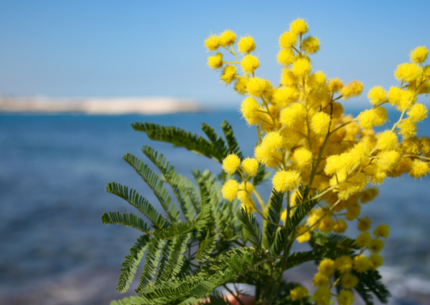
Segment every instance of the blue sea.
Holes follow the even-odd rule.
[[[133,115],[113,116],[63,115],[0,115],[0,304],[108,304],[109,300],[124,297],[115,290],[121,262],[138,236],[138,232],[130,228],[115,226],[106,226],[101,223],[101,215],[106,211],[136,212],[124,200],[105,192],[106,183],[114,181],[125,184],[137,190],[155,204],[156,200],[140,178],[122,158],[127,151],[145,159],[140,149],[144,144],[150,145],[164,154],[172,162],[178,172],[191,178],[192,168],[209,169],[217,173],[221,170],[219,164],[181,148],[173,148],[170,144],[150,141],[144,133],[136,132],[131,128],[130,123],[146,121],[166,125],[172,125],[203,134],[200,130],[203,121],[219,131],[222,120],[227,119],[231,124],[245,155],[251,155],[256,141],[255,130],[248,127],[236,111],[219,111],[209,113],[151,116]],[[430,209],[430,176],[415,181],[408,176],[388,180],[380,187],[380,193],[377,199],[363,207],[362,215],[371,217],[375,224],[386,223],[392,228],[383,253],[385,264],[381,271],[394,296],[392,304],[428,304],[430,295],[430,236],[429,231]],[[430,135],[430,123],[420,123],[419,135]],[[270,189],[268,184],[262,192],[265,196],[269,196]],[[392,122],[399,115],[392,112]],[[355,234],[355,230],[351,227],[350,234]]]

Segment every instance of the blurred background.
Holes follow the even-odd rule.
[[[225,118],[232,124],[245,155],[251,155],[256,138],[238,112],[242,98],[219,81],[219,73],[207,68],[207,53],[202,42],[210,33],[219,33],[229,28],[240,36],[253,35],[261,65],[256,74],[278,84],[281,68],[276,61],[279,35],[289,28],[289,23],[298,17],[307,20],[310,30],[321,42],[321,51],[313,57],[313,68],[325,72],[328,78],[339,76],[345,83],[356,79],[364,82],[365,90],[361,97],[344,103],[345,110],[355,115],[369,106],[366,91],[379,84],[386,89],[397,84],[393,74],[397,65],[409,61],[409,52],[417,46],[430,46],[429,1],[379,1],[215,1],[0,1],[0,220],[0,304],[108,304],[110,300],[124,297],[115,289],[121,263],[139,234],[130,228],[102,225],[100,217],[104,211],[134,212],[125,201],[104,192],[107,182],[116,181],[134,188],[155,204],[155,199],[132,169],[121,158],[127,151],[143,158],[139,148],[146,143],[164,153],[180,173],[190,177],[193,168],[208,169],[219,172],[221,167],[212,161],[166,144],[149,141],[145,135],[133,131],[129,124],[140,121],[178,126],[198,133],[203,122],[217,128]],[[391,304],[430,304],[430,240],[428,229],[430,196],[429,177],[414,181],[408,177],[386,180],[377,199],[364,207],[362,215],[370,216],[375,224],[386,223],[393,229],[384,249],[385,266],[380,270],[393,295]],[[290,274],[292,278],[311,277],[315,267],[311,265]],[[419,135],[430,135],[430,123],[420,123]],[[390,122],[397,121],[399,113],[391,111]],[[420,101],[429,106],[430,98],[421,96]],[[269,190],[267,185],[264,194],[268,196]]]

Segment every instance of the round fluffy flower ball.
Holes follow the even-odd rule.
[[[259,167],[258,162],[256,159],[252,158],[246,158],[242,163],[242,171],[246,174],[251,175],[249,176],[253,177],[257,175],[258,165]]]
[[[319,40],[315,37],[309,36],[303,40],[302,46],[304,51],[310,54],[311,54],[315,53],[319,51]]]
[[[370,247],[372,242],[372,238],[370,234],[367,232],[362,232],[356,239],[356,245],[360,247],[365,248]]]
[[[387,98],[387,94],[385,90],[384,90],[382,86],[375,86],[369,91],[368,96],[369,99],[372,104],[375,105],[386,100]]]
[[[311,66],[309,60],[305,58],[298,58],[293,64],[292,70],[295,76],[299,77],[303,77],[307,75],[310,71],[311,70]]]
[[[327,134],[330,122],[330,116],[327,114],[323,112],[318,112],[312,117],[311,122],[311,129],[318,135],[323,135]]]
[[[222,53],[218,53],[212,56],[208,57],[208,61],[207,64],[210,68],[214,69],[218,69],[218,68],[222,67],[223,63],[223,55]]]
[[[405,64],[398,65],[396,70],[394,74],[397,79],[402,81],[411,82],[417,79],[421,75],[423,71],[422,68],[415,64],[407,63],[403,63]]]
[[[319,286],[315,292],[314,295],[314,301],[318,304],[323,305],[327,305],[330,303],[331,299],[331,295],[330,288],[328,287],[323,286]]]
[[[339,305],[352,305],[354,300],[354,297],[352,292],[348,290],[341,290],[337,296],[337,300]]]
[[[366,256],[361,254],[353,258],[353,265],[355,270],[360,273],[365,272],[371,268],[371,264],[369,260]]]
[[[312,163],[312,152],[306,148],[302,147],[295,150],[292,157],[293,164],[299,168],[300,169],[311,165]]]
[[[254,40],[251,36],[247,36],[241,38],[238,43],[238,48],[240,52],[244,53],[248,53],[254,51],[256,47]]]
[[[357,227],[359,231],[365,231],[369,230],[372,224],[372,222],[370,218],[369,217],[366,217],[358,219]]]
[[[299,18],[295,20],[290,24],[290,31],[295,34],[297,35],[304,34],[308,32],[308,26],[306,22],[302,19]]]
[[[306,297],[308,293],[307,289],[305,287],[299,286],[295,288],[291,290],[290,289],[290,294],[292,301],[300,300]]]
[[[349,255],[346,255],[336,258],[335,263],[335,268],[341,272],[341,273],[345,273],[350,271],[352,268],[352,260],[350,256]]]
[[[373,233],[375,237],[380,237],[387,238],[389,234],[390,230],[389,226],[385,224],[381,224],[375,228]]]
[[[234,43],[236,39],[236,34],[230,30],[226,30],[219,36],[219,40],[220,46],[225,47],[225,46],[234,44]]]
[[[282,49],[286,49],[289,48],[293,46],[297,43],[297,35],[293,33],[289,32],[285,32],[280,36],[279,41],[280,46]]]
[[[244,56],[241,62],[241,66],[243,70],[247,73],[251,73],[255,71],[258,68],[260,64],[258,58],[252,55],[248,54],[249,55]]]
[[[257,97],[261,97],[264,93],[267,87],[267,83],[264,79],[256,77],[254,77],[250,79],[249,80],[246,87],[247,92],[251,95]]]
[[[430,163],[419,160],[414,160],[412,164],[412,167],[409,173],[410,176],[414,178],[420,178],[425,176],[429,173],[430,169],[429,164]]]
[[[209,50],[207,51],[215,51],[219,46],[219,37],[216,35],[210,35],[205,41],[204,43],[206,48]]]
[[[257,101],[253,98],[251,97],[247,97],[249,98],[244,99],[241,105],[241,112],[246,121],[251,125],[256,124],[259,122],[259,113],[258,111],[260,106]]]
[[[415,63],[423,63],[427,58],[429,51],[425,46],[421,46],[416,48],[412,51],[411,52],[410,57],[412,62]]]
[[[221,80],[227,84],[231,83],[236,77],[236,67],[232,65],[227,65],[223,70],[222,74],[221,75]]]
[[[226,173],[230,174],[234,174],[236,170],[240,165],[240,158],[236,155],[234,154],[230,154],[223,160],[222,167]]]
[[[290,65],[294,60],[294,54],[292,50],[293,49],[287,48],[289,49],[281,49],[278,54],[277,57],[278,63],[282,65]]]
[[[278,171],[274,176],[272,182],[274,187],[277,192],[285,192],[289,190],[293,190],[299,186],[301,182],[301,178],[299,173],[295,171]]]
[[[237,181],[235,180],[229,180],[223,185],[222,189],[222,193],[223,197],[224,198],[229,201],[233,201],[236,197],[239,189],[239,185]]]
[[[324,274],[328,276],[334,274],[335,270],[335,262],[331,259],[326,258],[326,259],[321,260],[321,261],[318,267],[318,272],[322,274]]]
[[[426,106],[422,104],[418,103],[417,102],[407,113],[408,115],[413,121],[418,122],[419,122],[427,118],[428,114],[428,110]]]
[[[378,140],[377,145],[380,150],[393,150],[397,148],[398,146],[398,140],[397,135],[393,132],[389,130],[387,130],[378,135]]]

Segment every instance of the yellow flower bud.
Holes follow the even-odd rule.
[[[237,195],[238,199],[242,202],[245,202],[250,199],[251,196],[254,189],[255,188],[253,184],[248,181],[249,182],[242,182],[239,186],[238,194]]]
[[[230,174],[234,174],[236,170],[240,165],[240,161],[241,162],[238,156],[234,154],[230,154],[223,160],[222,167],[226,173]]]
[[[397,79],[401,81],[410,82],[411,82],[415,80],[422,75],[423,71],[423,69],[419,66],[415,64],[407,63],[403,63],[405,64],[398,65],[396,70],[394,74],[396,78]]]
[[[293,63],[294,59],[294,53],[292,49],[288,48],[289,49],[281,49],[278,54],[277,57],[278,63],[282,65],[289,65]]]
[[[245,36],[247,37],[243,37],[239,40],[238,45],[239,52],[244,53],[248,53],[254,51],[256,47],[254,40],[251,36]]]
[[[411,120],[412,120],[415,122],[419,122],[427,118],[428,113],[428,109],[423,104],[419,104],[419,103],[412,106],[412,107],[407,113]]]
[[[387,99],[387,95],[386,91],[381,87],[383,86],[377,86],[375,87],[374,87],[369,91],[368,96],[369,99],[372,104],[375,105],[384,101]]]
[[[352,260],[350,256],[349,255],[346,255],[336,258],[335,263],[335,267],[339,272],[343,273],[350,272],[352,268]]]
[[[362,273],[368,271],[371,267],[370,261],[369,260],[366,256],[361,254],[362,255],[355,256],[353,260],[353,266],[355,270],[359,273]]]
[[[370,218],[369,217],[359,218],[358,221],[357,226],[358,230],[362,231],[366,231],[369,230],[372,224],[372,222]]]
[[[224,198],[229,201],[233,201],[236,197],[238,192],[239,186],[238,182],[234,180],[229,180],[223,185],[222,192],[223,198]]]
[[[410,176],[414,178],[421,178],[427,175],[428,174],[430,170],[429,164],[430,163],[419,160],[414,160],[412,164],[412,167],[409,173]]]
[[[327,258],[322,260],[321,261],[318,267],[318,272],[325,275],[329,276],[333,274],[334,274],[335,268],[335,262],[332,260]]]
[[[214,51],[218,49],[219,47],[219,37],[216,35],[210,35],[205,41],[204,43],[206,48],[209,50],[207,51]]]
[[[367,232],[362,232],[356,239],[356,244],[358,247],[365,248],[370,247],[371,243],[372,243],[372,239],[371,235]]]
[[[236,67],[232,65],[227,65],[223,70],[222,74],[221,75],[221,80],[227,84],[231,83],[236,77]]]
[[[398,140],[397,135],[393,132],[389,130],[387,130],[378,135],[378,140],[377,144],[379,149],[382,150],[393,150],[397,148],[398,146]]]
[[[346,289],[351,289],[356,287],[359,281],[358,277],[351,273],[345,273],[341,274],[340,278],[342,286]]]
[[[251,73],[253,72],[258,68],[260,64],[258,58],[252,55],[248,54],[249,55],[244,56],[241,62],[241,66],[245,73]]]
[[[310,240],[311,236],[310,230],[309,232],[307,227],[304,225],[298,227],[298,237],[295,239],[300,243],[308,242]]]
[[[313,286],[328,286],[330,284],[330,280],[327,275],[321,273],[317,273],[314,275],[313,282]]]
[[[330,303],[331,297],[330,288],[323,286],[319,286],[315,292],[314,295],[314,300],[317,304],[322,305],[329,305]]]
[[[259,167],[258,162],[256,159],[252,158],[246,158],[242,163],[242,171],[246,174],[251,175],[249,176],[254,177],[257,175],[258,165]]]
[[[318,135],[326,135],[328,132],[328,130],[330,122],[330,116],[327,114],[323,112],[318,112],[312,117],[311,122],[311,129]]]
[[[315,37],[309,36],[303,40],[302,45],[302,49],[306,52],[310,54],[313,54],[319,51],[319,40]]]
[[[421,46],[416,48],[412,51],[411,52],[410,57],[412,62],[415,63],[423,63],[427,58],[429,51],[425,46]]]
[[[381,224],[375,228],[373,233],[375,237],[380,237],[387,238],[389,234],[390,230],[389,226],[388,226],[385,224]]]
[[[280,46],[282,49],[286,49],[289,48],[293,46],[297,43],[297,35],[293,33],[289,32],[285,32],[280,36],[279,41]]]
[[[383,265],[383,259],[380,255],[376,254],[372,254],[369,258],[369,259],[371,266],[372,269],[375,270],[379,267]]]
[[[290,290],[290,294],[292,301],[301,300],[305,298],[307,296],[308,292],[306,288],[301,286],[299,286],[295,288]]]
[[[304,58],[298,58],[293,64],[292,70],[295,76],[298,77],[303,77],[307,76],[311,69],[311,65],[308,59]]]
[[[369,249],[372,253],[376,253],[376,254],[380,252],[384,247],[384,243],[383,241],[379,239],[374,239],[376,240],[373,240],[369,248]]]
[[[243,95],[247,92],[246,89],[248,81],[248,79],[246,78],[240,77],[242,78],[238,78],[235,84],[235,86],[234,88],[237,93],[241,95]]]
[[[339,219],[335,224],[333,228],[333,232],[338,233],[344,233],[348,227],[347,223],[343,219]]]
[[[295,20],[290,24],[290,31],[295,34],[297,35],[304,34],[308,32],[308,26],[306,22],[302,19],[299,18]]]
[[[301,183],[301,178],[299,173],[295,171],[278,171],[274,176],[272,182],[273,182],[273,186],[277,192],[285,192],[289,190],[291,191],[292,190],[298,187]]]
[[[264,79],[256,77],[252,77],[254,78],[250,78],[247,84],[246,89],[249,94],[256,97],[261,97],[264,93],[267,87],[267,83]]]
[[[352,305],[354,301],[354,297],[352,292],[348,290],[341,290],[337,296],[338,305]]]
[[[223,63],[223,54],[221,53],[217,53],[213,56],[208,57],[208,61],[207,64],[210,68],[214,69],[218,69],[218,68],[222,67]]]
[[[230,30],[225,30],[219,37],[219,42],[220,46],[225,47],[229,45],[233,45],[236,39],[236,34]]]

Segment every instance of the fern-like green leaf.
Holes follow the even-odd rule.
[[[175,146],[179,147],[183,147],[191,151],[205,156],[214,160],[218,162],[222,162],[222,156],[216,148],[208,141],[202,137],[192,133],[179,128],[173,126],[169,127],[156,124],[149,123],[136,123],[132,124],[133,130],[145,132],[151,140],[161,141],[173,144]]]
[[[197,224],[198,220],[193,220],[195,221],[185,222],[180,222],[160,231],[159,232],[159,238],[165,240],[167,240],[181,236],[190,232],[197,227]]]
[[[246,239],[250,241],[256,249],[261,249],[261,234],[258,222],[256,220],[255,216],[252,214],[248,214],[247,210],[242,208],[241,209],[237,211],[237,216],[239,220],[243,225],[244,234]]]
[[[269,205],[268,206],[268,217],[271,222],[278,224],[280,220],[280,217],[282,208],[284,193],[279,193],[275,190],[273,190]],[[265,250],[270,249],[275,239],[276,233],[278,226],[275,225],[267,221],[264,229],[263,242],[263,246]]]
[[[199,247],[196,253],[195,260],[199,262],[203,262],[209,258],[216,246],[216,243],[219,237],[219,234],[210,235],[210,232],[208,231],[206,236],[204,240],[200,243]]]
[[[148,235],[141,235],[138,239],[134,246],[130,250],[130,255],[125,256],[126,260],[122,264],[123,268],[121,268],[121,273],[119,277],[119,281],[117,286],[117,290],[123,293],[127,291],[129,287],[132,282],[138,266],[142,258],[147,247],[147,243],[148,243],[150,239]]]
[[[126,186],[113,182],[107,184],[106,191],[110,193],[114,194],[125,200],[130,204],[136,208],[146,216],[150,220],[152,224],[155,228],[160,229],[165,228],[171,224],[163,218],[147,200],[139,195],[134,189],[130,189]]]
[[[187,179],[177,173],[174,168],[166,159],[163,154],[159,153],[149,146],[145,145],[142,148],[142,152],[146,155],[161,172],[165,180],[171,187],[178,202],[182,212],[184,216],[187,221],[191,221],[195,217],[195,212],[192,205],[191,198],[192,194],[190,193],[189,186]]]
[[[222,129],[228,144],[228,153],[233,153],[237,155],[242,161],[244,159],[242,152],[241,152],[233,131],[232,127],[228,122],[227,120],[224,120],[221,126]]]
[[[340,256],[345,255],[349,252],[341,249],[320,248],[322,249],[315,249],[310,251],[296,252],[292,254],[288,257],[286,266],[284,270],[287,270],[304,263],[310,261],[320,260],[324,258],[329,258],[334,259]]]
[[[131,213],[128,214],[126,213],[121,214],[120,212],[110,212],[108,213],[104,213],[102,216],[102,223],[107,225],[111,224],[122,225],[134,228],[139,230],[145,233],[149,233],[149,228],[147,224],[139,217]]]
[[[217,149],[221,157],[223,155],[222,160],[223,159],[228,155],[229,151],[229,150],[226,146],[225,142],[223,138],[218,136],[214,129],[205,123],[202,124],[202,129],[209,139],[213,145],[215,149]]]
[[[167,213],[168,217],[172,223],[176,223],[179,219],[179,212],[174,204],[170,205],[171,199],[170,195],[165,188],[163,183],[158,175],[154,173],[151,169],[138,158],[131,154],[127,153],[123,158],[126,162],[130,164],[141,177],[147,184],[151,189],[163,208],[166,213]]]
[[[312,230],[311,233],[311,241],[310,239],[311,244],[323,247],[328,247],[333,248],[340,247],[348,249],[361,249],[355,244],[355,240],[343,235],[331,233],[332,234],[325,233],[318,231]]]
[[[379,301],[385,304],[388,303],[388,298],[391,296],[389,292],[381,281],[382,277],[377,270],[375,271],[371,270],[364,273],[356,273],[359,279],[359,283],[355,289],[360,295],[367,304],[374,304],[370,301],[373,299],[371,292],[379,299]]]
[[[296,230],[296,228],[300,223],[309,213],[317,204],[319,200],[318,199],[310,200],[308,199],[309,191],[308,187],[300,187],[297,192],[295,205],[298,207],[292,217],[288,221],[288,231],[287,235],[289,235]]]
[[[181,269],[184,264],[185,258],[185,253],[187,249],[187,244],[192,235],[188,234],[186,235],[182,235],[174,239],[171,246],[171,251],[169,252],[169,256],[163,267],[159,269],[157,277],[158,282],[167,281],[174,279],[180,272]]]
[[[136,290],[138,292],[148,286],[153,284],[153,280],[156,274],[157,268],[159,264],[160,260],[161,251],[160,247],[162,246],[163,241],[159,237],[157,231],[152,237],[148,245],[148,249],[147,253],[145,257],[146,261],[141,275],[139,284]]]

